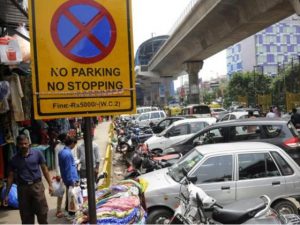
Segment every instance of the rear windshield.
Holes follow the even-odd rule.
[[[280,135],[282,128],[282,126],[280,125],[265,125],[263,126],[262,127],[262,128],[264,131],[266,135],[266,138],[274,138]]]
[[[213,109],[214,112],[222,112],[226,110],[223,109]]]
[[[197,106],[193,107],[193,114],[210,114],[210,108],[207,106]]]

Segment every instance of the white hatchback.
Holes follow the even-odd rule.
[[[155,125],[160,121],[165,118],[167,117],[165,112],[163,110],[159,110],[157,111],[153,111],[141,113],[133,122],[139,126],[142,127],[146,126],[150,126],[150,124]]]
[[[212,117],[209,117],[205,118],[197,118],[185,119],[177,121],[175,121],[172,125],[168,127],[163,131],[159,134],[155,135],[151,137],[145,142],[150,150],[156,151],[160,152],[174,144],[175,144],[191,136],[195,133],[201,130],[207,126],[216,123],[216,118]]]

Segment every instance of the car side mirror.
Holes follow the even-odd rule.
[[[197,177],[195,176],[188,176],[188,172],[184,166],[182,169],[183,176],[184,175],[189,182],[194,183],[197,181]]]
[[[191,182],[191,183],[195,183],[197,181],[197,177],[195,176],[187,176],[187,180]]]

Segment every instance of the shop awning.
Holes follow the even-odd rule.
[[[0,27],[5,28],[16,28],[21,24],[25,24],[26,27],[28,27],[28,13],[22,7],[19,2],[23,2],[19,0],[0,0]]]

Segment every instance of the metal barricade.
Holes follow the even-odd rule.
[[[109,142],[106,148],[106,153],[103,166],[102,173],[107,175],[103,178],[102,184],[98,186],[98,189],[106,188],[110,186],[112,178],[112,142],[112,138],[114,134],[114,130],[113,123],[111,123],[109,131]]]

